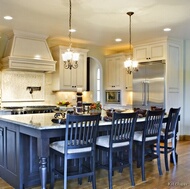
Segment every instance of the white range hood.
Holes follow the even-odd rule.
[[[46,40],[47,38],[48,37],[42,35],[18,31],[14,31],[10,36],[9,34],[8,40],[3,57],[1,60],[1,69],[22,70],[34,71],[47,72],[54,72],[56,67],[56,61],[54,61],[49,48]]]

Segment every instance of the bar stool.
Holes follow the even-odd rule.
[[[160,175],[162,175],[161,165],[160,154],[160,136],[162,125],[163,118],[165,110],[160,110],[152,111],[148,110],[147,113],[145,123],[143,129],[143,131],[136,131],[134,134],[134,143],[137,157],[137,166],[141,165],[142,181],[145,181],[145,158],[151,160],[156,158],[157,159],[157,163],[159,174]],[[156,150],[155,152],[154,147],[156,144]],[[145,151],[149,151],[150,152],[146,154]]]
[[[63,177],[64,189],[67,189],[67,180],[70,179],[78,178],[79,184],[82,184],[82,177],[89,177],[92,182],[92,189],[96,189],[96,179],[95,168],[96,146],[97,128],[99,124],[100,115],[76,115],[68,114],[66,120],[65,137],[63,141],[56,141],[50,144],[50,165],[51,179],[50,188],[54,189],[55,176],[57,175]],[[63,171],[61,171],[56,167],[55,163],[57,157],[62,157],[63,161]],[[73,160],[69,165],[69,160]],[[68,166],[73,163],[71,167]],[[69,171],[71,171],[70,175]]]
[[[163,155],[164,153],[165,167],[166,171],[169,171],[168,160],[168,153],[172,152],[172,156],[174,164],[175,166],[176,164],[176,147],[175,136],[177,123],[179,115],[180,109],[181,108],[170,108],[169,114],[168,116],[168,120],[164,129],[162,129],[161,134],[160,142],[162,143],[160,145],[161,151],[160,151]],[[170,146],[170,142],[169,144],[170,140],[171,141],[171,145]]]
[[[130,170],[130,177],[132,186],[134,186],[135,185],[133,173],[133,139],[135,126],[137,118],[137,113],[113,113],[112,120],[112,125],[110,134],[108,135],[101,136],[97,137],[96,146],[99,151],[102,151],[107,152],[108,156],[108,164],[99,164],[99,168],[105,169],[108,170],[109,189],[112,189],[112,175],[114,170],[117,170],[122,171],[123,168],[129,166]],[[127,159],[124,158],[125,156],[124,152],[128,153],[127,154]]]

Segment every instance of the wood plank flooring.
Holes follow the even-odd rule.
[[[127,168],[124,169],[123,173],[119,173],[115,172],[113,179],[113,189],[126,189],[130,188],[141,189],[169,189],[167,188],[176,189],[189,189],[190,187],[190,141],[179,141],[177,146],[178,158],[178,162],[177,166],[173,166],[173,164],[170,164],[170,171],[166,173],[164,164],[163,155],[161,155],[162,159],[162,167],[163,175],[159,176],[157,168],[157,161],[155,160],[150,162],[146,162],[145,173],[146,171],[146,181],[142,183],[141,176],[141,170],[138,168],[136,168],[136,164],[134,164],[134,174],[136,186],[131,188],[131,185],[129,175],[129,169]],[[99,170],[101,171],[97,171],[97,189],[107,189],[108,187],[107,172],[103,170]],[[83,179],[83,185],[78,185],[76,180],[70,180],[68,185],[68,189],[91,189],[91,184],[87,182],[87,180]],[[0,178],[0,189],[13,189],[13,188]],[[57,181],[56,184],[55,189],[63,188],[61,181]],[[31,189],[40,189],[40,187],[35,187]],[[47,187],[48,189],[48,184]]]

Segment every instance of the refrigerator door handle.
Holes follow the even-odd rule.
[[[149,105],[149,82],[147,82],[146,85],[146,106]]]
[[[145,84],[143,80],[142,85],[142,104],[144,107],[145,103]]]
[[[143,90],[142,95],[142,104],[143,106],[147,106],[149,101],[149,81],[146,81],[146,80],[142,82],[142,92]]]

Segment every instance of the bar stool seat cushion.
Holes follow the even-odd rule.
[[[109,148],[109,142],[110,136],[108,135],[104,136],[101,136],[97,137],[96,144],[97,145],[102,146],[108,148]],[[115,143],[114,142],[112,147],[114,148],[124,146],[130,145],[129,144],[128,140],[127,142]]]
[[[59,152],[64,154],[65,142],[66,141],[57,141],[55,142],[54,142],[50,144],[50,148],[51,148]],[[76,153],[87,152],[91,151],[91,147],[86,147],[84,148],[69,149],[68,150],[68,154]]]
[[[135,131],[134,134],[134,140],[137,141],[142,141],[142,139],[143,131]],[[157,136],[152,136],[154,137],[147,137],[145,141],[149,141],[157,139]]]
[[[162,129],[161,132],[161,136],[165,136],[165,129]],[[169,134],[167,135],[172,135],[174,133],[171,131],[167,133]]]

